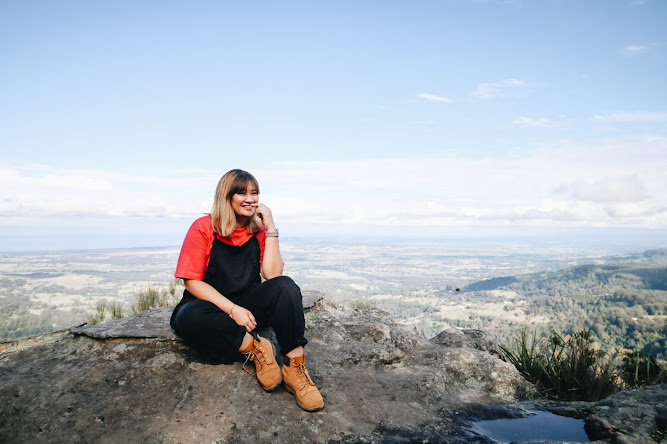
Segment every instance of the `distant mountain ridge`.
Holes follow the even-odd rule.
[[[614,289],[655,290],[667,291],[667,249],[657,249],[638,254],[603,259],[605,263],[580,265],[553,272],[541,272],[517,276],[498,277],[471,283],[463,288],[462,292],[489,291],[502,289],[513,290],[525,297],[538,296],[558,296],[588,294],[603,294],[610,291],[610,286]]]
[[[659,266],[662,265],[667,265],[667,248],[656,249],[648,250],[642,253],[623,255],[616,255],[603,258],[602,261],[608,263],[620,262],[625,263],[634,263]]]

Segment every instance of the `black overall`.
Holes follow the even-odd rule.
[[[260,278],[260,248],[256,236],[252,236],[246,243],[240,246],[229,245],[219,240],[216,235],[213,241],[209,263],[203,281],[209,284],[234,303],[251,311],[257,323],[257,328],[270,325],[275,332],[281,352],[284,354],[299,346],[305,346],[307,341],[304,337],[305,323],[300,289],[289,277],[281,276],[262,282]],[[208,359],[216,362],[230,363],[242,358],[239,350],[246,331],[245,327],[239,325],[213,303],[198,299],[185,289],[182,299],[172,313],[171,326],[177,334],[187,343],[206,354]]]

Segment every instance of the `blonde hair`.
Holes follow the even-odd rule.
[[[231,204],[231,199],[234,194],[239,193],[245,193],[249,185],[254,186],[259,194],[259,186],[257,181],[253,175],[243,170],[237,169],[233,169],[224,174],[218,182],[211,212],[212,225],[215,232],[223,237],[230,236],[236,227],[236,216]],[[252,234],[261,230],[262,228],[256,217],[249,217],[245,225],[248,232]]]

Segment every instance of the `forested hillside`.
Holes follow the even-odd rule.
[[[650,351],[667,356],[667,266],[639,265],[643,263],[663,263],[667,255],[665,250],[653,250],[632,258],[631,263],[606,265],[601,264],[577,266],[560,271],[490,279],[471,284],[462,289],[465,297],[485,300],[497,298],[499,293],[513,295],[513,305],[520,304],[527,316],[542,317],[550,321],[530,326],[533,330],[540,332],[551,329],[567,332],[574,331],[585,325],[589,327],[605,347],[613,349],[623,348]],[[509,331],[521,324],[509,322]]]

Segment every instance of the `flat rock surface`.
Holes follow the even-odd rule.
[[[472,421],[517,415],[523,403],[533,403],[534,390],[511,365],[489,353],[470,346],[446,346],[426,339],[411,327],[396,323],[386,313],[376,309],[361,310],[321,302],[318,309],[306,312],[307,360],[309,371],[325,398],[326,406],[321,412],[307,413],[296,406],[293,396],[281,387],[271,394],[262,390],[255,378],[242,370],[242,363],[212,366],[181,342],[158,337],[121,337],[100,339],[64,331],[11,342],[0,354],[0,443],[107,443],[130,442],[165,443],[324,442],[413,442],[492,443],[490,439],[473,431]],[[572,411],[593,415],[598,411],[583,402]],[[474,343],[486,347],[475,334]]]
[[[94,338],[106,339],[107,338],[160,338],[170,340],[181,340],[172,331],[169,323],[170,317],[174,307],[164,307],[145,311],[134,316],[127,317],[103,324],[92,325],[88,325],[72,328],[71,332],[78,335],[85,335]]]
[[[587,419],[586,429],[591,439],[606,439],[612,442],[628,444],[641,444],[655,442],[667,443],[667,385],[663,384],[639,389],[623,391],[612,395],[596,403]]]

